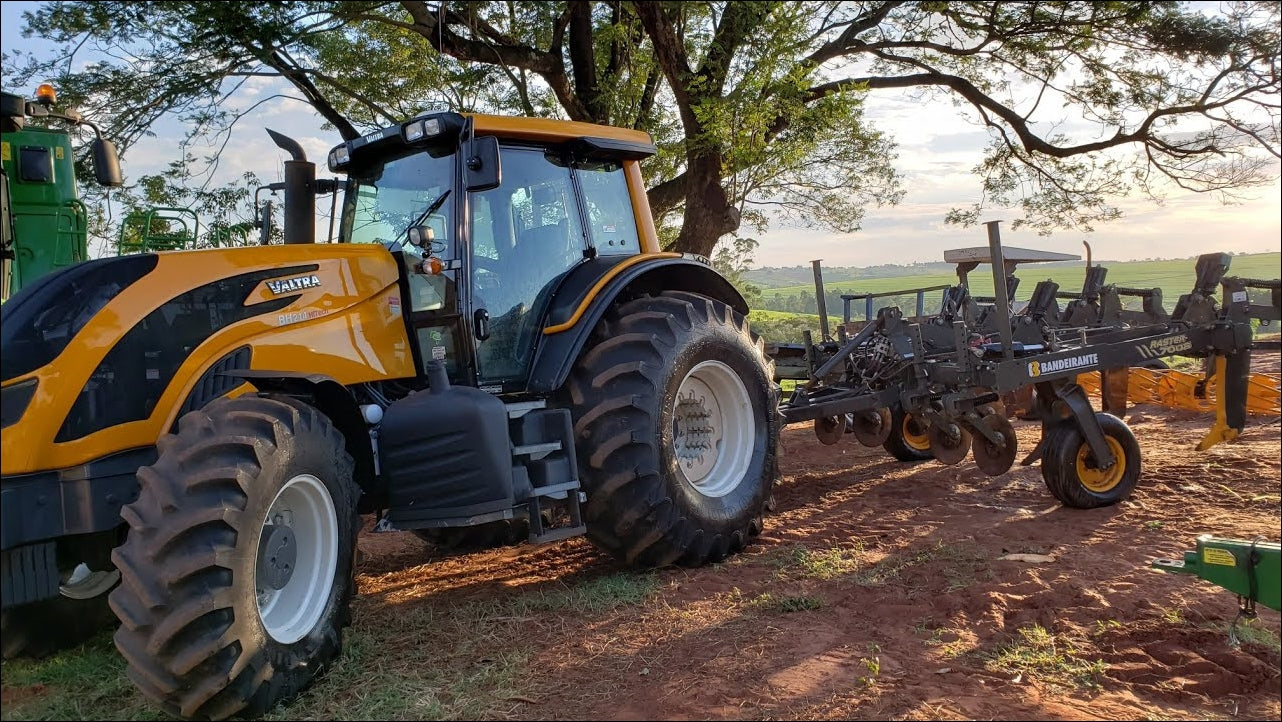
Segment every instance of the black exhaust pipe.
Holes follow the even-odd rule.
[[[285,162],[284,185],[284,244],[309,244],[315,242],[315,164],[307,161],[302,147],[293,139],[267,128],[268,134],[279,147],[291,154],[292,160]]]

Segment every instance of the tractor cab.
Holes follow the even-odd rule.
[[[655,152],[645,133],[583,125],[584,135],[571,135],[576,124],[535,124],[513,125],[510,119],[436,112],[337,146],[329,155],[329,169],[349,175],[339,235],[340,242],[381,243],[400,257],[407,281],[407,319],[416,338],[423,371],[429,361],[443,361],[451,381],[502,393],[524,390],[558,290],[572,271],[585,264],[612,265],[644,250],[632,199],[644,193],[638,174],[632,179],[625,167]],[[586,135],[609,130],[613,137]]]

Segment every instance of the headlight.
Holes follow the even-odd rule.
[[[441,132],[441,124],[439,118],[431,118],[412,121],[408,123],[404,126],[404,137],[407,143],[411,143],[419,141],[423,139],[437,135]]]
[[[328,166],[331,171],[338,171],[350,162],[350,149],[345,143],[331,150],[328,157]]]

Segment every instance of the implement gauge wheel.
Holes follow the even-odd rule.
[[[352,462],[343,437],[323,413],[298,401],[251,396],[219,400],[181,417],[178,434],[161,437],[157,463],[139,470],[140,498],[121,511],[130,528],[125,543],[112,554],[123,580],[109,600],[121,623],[114,642],[128,663],[127,675],[145,693],[177,717],[222,719],[233,715],[258,716],[296,695],[337,658],[354,588],[353,561],[358,524]]]
[[[584,518],[590,540],[633,566],[695,565],[716,561],[742,548],[762,527],[762,517],[775,476],[779,421],[773,372],[760,340],[749,329],[745,317],[723,303],[698,294],[672,291],[646,296],[617,305],[597,327],[573,369],[567,387],[574,428],[581,483],[587,496]]]
[[[1106,441],[1116,460],[1108,469],[1099,467],[1088,444],[1075,423],[1070,421],[1058,424],[1049,431],[1041,464],[1043,478],[1049,491],[1066,506],[1085,509],[1109,506],[1129,497],[1136,487],[1141,471],[1140,448],[1133,434],[1123,421],[1109,414],[1097,413],[1096,417],[1104,433]]]
[[[918,462],[934,459],[930,446],[929,429],[928,424],[897,406],[892,406],[890,412],[890,433],[882,447],[896,459],[903,462]]]

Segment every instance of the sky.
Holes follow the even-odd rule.
[[[797,266],[821,258],[826,266],[856,266],[942,261],[944,249],[987,244],[984,226],[965,228],[943,224],[946,210],[977,202],[981,179],[969,172],[979,161],[988,138],[983,130],[966,122],[951,105],[937,101],[928,105],[913,102],[906,94],[880,93],[868,96],[864,114],[899,143],[895,167],[902,173],[906,195],[896,207],[869,207],[860,231],[845,235],[775,220],[766,234],[757,234],[756,266]],[[1058,231],[1047,237],[1009,227],[1016,214],[1010,209],[993,209],[981,215],[981,221],[1002,220],[1002,241],[1009,246],[1082,254],[1082,240],[1090,242],[1095,259],[1120,261],[1153,258],[1183,258],[1214,251],[1241,253],[1278,251],[1282,241],[1282,186],[1277,180],[1269,187],[1246,190],[1240,204],[1226,206],[1210,194],[1173,192],[1162,202],[1136,196],[1116,200],[1124,215],[1120,220],[1096,225],[1094,232]],[[335,131],[323,131],[321,119],[301,102],[268,101],[240,121],[222,157],[215,182],[228,182],[250,169],[263,183],[280,181],[284,162],[290,157],[272,143],[263,129],[269,127],[297,139],[317,166],[320,178],[329,176],[324,164],[328,150],[341,140]],[[158,171],[177,157],[183,130],[176,121],[158,125],[155,137],[141,139],[121,159],[126,179]],[[21,38],[21,11],[39,3],[5,1],[0,4],[0,44],[6,52],[18,48],[41,53],[52,52],[46,40]],[[249,88],[258,97],[271,92],[270,81],[254,79]],[[3,88],[30,96],[35,88]],[[328,214],[328,203],[318,203],[318,214]],[[244,106],[253,102],[253,97],[245,96]]]

